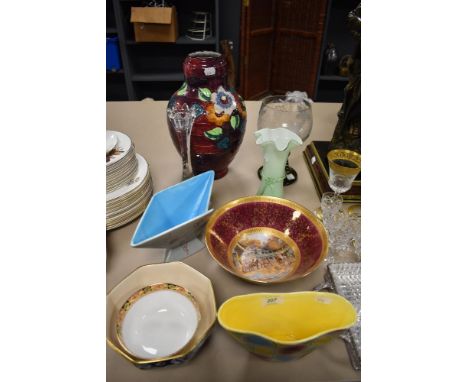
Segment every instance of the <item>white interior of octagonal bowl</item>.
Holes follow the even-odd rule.
[[[214,298],[214,294],[210,280],[197,271],[187,265],[180,262],[173,262],[164,264],[153,264],[140,267],[122,281],[111,291],[107,297],[106,326],[106,336],[112,343],[124,353],[135,359],[138,359],[129,353],[119,345],[116,333],[115,324],[118,311],[129,297],[138,290],[146,286],[161,283],[170,283],[181,286],[188,290],[194,297],[199,307],[201,318],[197,329],[191,341],[183,348],[170,358],[175,358],[180,354],[184,353],[201,341],[216,319],[216,307]]]

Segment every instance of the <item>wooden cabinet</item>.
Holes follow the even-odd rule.
[[[271,89],[273,93],[284,93],[288,91],[297,90],[306,91],[312,98],[315,88],[316,74],[319,66],[321,45],[326,8],[326,0],[277,0],[275,37],[273,59]]]
[[[297,90],[304,91],[315,101],[334,102],[342,102],[348,78],[337,75],[322,75],[323,54],[329,41],[336,46],[339,58],[353,53],[355,45],[347,25],[347,15],[359,4],[361,0],[243,0],[242,9],[240,71],[240,93],[247,99],[259,99],[268,94],[283,94],[287,91]]]
[[[275,4],[276,0],[254,0],[246,1],[244,0],[242,8],[241,36],[240,73],[240,94],[247,99],[258,99],[270,92],[273,54],[274,33],[275,29]]]
[[[327,0],[244,0],[242,10],[241,55],[240,65],[241,79],[241,94],[248,99],[257,99],[269,93],[283,93],[289,90],[297,90],[306,91],[310,96],[314,93],[319,63]]]

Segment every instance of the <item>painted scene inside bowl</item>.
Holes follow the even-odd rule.
[[[221,207],[211,218],[207,226],[205,238],[208,249],[217,262],[227,270],[245,279],[258,283],[280,282],[297,278],[309,273],[319,265],[327,253],[327,243],[326,234],[320,222],[311,216],[298,206],[282,199],[267,197],[252,197],[247,200],[231,206]]]
[[[251,280],[258,281],[274,281],[283,279],[293,274],[300,264],[300,250],[292,239],[282,232],[275,229],[263,227],[248,229],[242,231],[232,239],[228,249],[228,259],[229,263],[233,269],[240,274]]]
[[[262,293],[237,296],[226,301],[218,310],[218,320],[221,326],[225,329],[238,341],[250,351],[259,356],[274,360],[288,360],[301,357],[309,353],[318,346],[328,342],[335,336],[337,332],[351,327],[356,322],[357,314],[351,303],[339,295],[323,292],[295,292],[293,293]]]

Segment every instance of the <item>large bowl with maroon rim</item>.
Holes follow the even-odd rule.
[[[243,279],[256,283],[280,283],[303,277],[309,274],[319,266],[326,256],[328,251],[328,238],[325,229],[322,224],[309,210],[295,202],[280,198],[268,196],[251,196],[237,199],[226,204],[216,210],[208,221],[205,232],[205,241],[209,252],[215,261],[223,268],[229,272]]]

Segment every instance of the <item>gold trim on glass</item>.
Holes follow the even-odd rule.
[[[317,177],[312,168],[311,159],[312,158],[307,150],[303,150],[303,156],[305,161],[315,189],[320,199],[324,192],[329,192],[329,190],[323,190],[320,180]],[[361,199],[359,195],[348,195],[342,194],[344,204],[345,203],[360,203]],[[312,146],[312,150],[320,166],[324,168],[322,162],[315,151],[315,147]],[[353,185],[360,186],[361,181],[353,181]],[[324,169],[324,175],[328,182],[329,176],[328,178],[328,174]]]
[[[361,157],[359,153],[353,151],[342,149],[336,149],[328,152],[327,156],[330,168],[335,172],[341,175],[348,176],[354,176],[358,174],[361,170]],[[345,160],[349,161],[353,163],[358,166],[355,168],[347,167],[339,165],[335,161],[338,160]]]
[[[273,284],[280,283],[304,277],[308,275],[318,268],[327,255],[328,253],[328,235],[323,225],[318,218],[314,216],[313,213],[303,206],[293,201],[272,196],[267,196],[259,195],[257,196],[252,196],[242,197],[229,202],[218,208],[211,216],[205,228],[205,244],[210,255],[221,267],[230,273],[244,280],[259,284]],[[289,207],[294,210],[299,211],[311,221],[317,229],[322,242],[322,250],[319,258],[314,265],[304,273],[293,277],[272,281],[263,281],[247,279],[243,277],[227,267],[217,259],[213,248],[209,239],[211,235],[215,233],[212,229],[218,218],[228,210],[238,205],[250,202],[254,202],[273,203]],[[227,252],[227,258],[229,255]]]
[[[322,171],[326,178],[326,179],[328,183],[329,178],[329,174],[322,160],[314,143],[312,142],[307,146],[310,147],[314,155],[315,159],[318,163],[322,170]],[[310,162],[312,158],[309,154],[307,149],[302,153],[304,153],[308,167],[312,173],[311,169],[312,163]],[[361,186],[361,181],[359,180],[354,180],[352,184],[354,185],[352,186]],[[308,159],[309,161],[308,163],[307,161]]]

